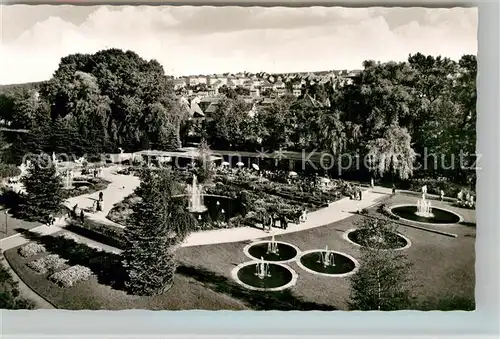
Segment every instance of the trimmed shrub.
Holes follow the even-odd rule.
[[[56,254],[48,254],[50,255],[31,261],[26,264],[29,268],[33,269],[37,274],[44,274],[48,272],[54,272],[64,267],[67,261],[63,259]]]
[[[125,245],[124,230],[120,228],[114,226],[98,223],[86,218],[83,224],[79,221],[81,220],[74,219],[65,228],[75,233],[104,244],[114,247],[120,248],[124,248]]]
[[[74,235],[66,232],[65,232],[58,236],[63,238],[69,240],[71,240],[77,243],[81,240],[80,239]]]
[[[27,258],[35,255],[41,253],[46,252],[46,248],[42,245],[37,243],[31,242],[21,247],[18,251],[19,255],[25,258]]]
[[[49,280],[55,283],[61,287],[65,287],[65,288],[73,286],[76,282],[87,280],[92,276],[92,271],[88,268],[84,266],[79,265],[75,265],[59,272],[57,272],[49,276]]]

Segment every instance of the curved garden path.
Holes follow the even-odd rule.
[[[203,231],[190,234],[181,246],[184,247],[253,240],[271,236],[297,232],[330,224],[349,217],[358,210],[372,206],[385,196],[391,193],[388,189],[377,187],[366,190],[361,201],[344,198],[334,202],[328,207],[309,213],[307,221],[300,224],[290,223],[288,229],[273,228],[269,233],[258,228],[248,227]],[[130,175],[121,175],[116,173],[119,167],[114,166],[103,169],[103,178],[111,182],[103,192],[104,201],[102,205],[102,211],[94,213],[86,213],[86,216],[95,221],[122,228],[123,226],[109,220],[106,216],[116,203],[118,203],[133,192],[140,182],[138,177]],[[94,201],[98,198],[99,192],[85,194],[68,199],[64,204],[71,209],[75,204],[82,208],[91,207]],[[0,249],[4,250],[18,246],[28,242],[20,234],[0,240]],[[48,227],[44,225],[30,230],[38,233],[51,234],[62,230],[67,222],[63,220],[58,220],[55,226]]]
[[[363,200],[359,201],[344,198],[330,204],[330,206],[310,213],[306,222],[299,224],[290,223],[287,230],[277,228],[273,228],[269,233],[257,228],[249,227],[244,227],[196,232],[189,235],[182,245],[183,247],[223,243],[245,241],[270,236],[302,231],[308,229],[325,225],[347,218],[354,212],[360,209],[366,208],[374,204],[383,197],[390,193],[390,190],[378,188],[375,190],[368,190],[363,193]],[[122,228],[123,226],[109,220],[106,217],[115,204],[118,203],[133,192],[140,182],[138,177],[130,175],[121,175],[117,174],[117,167],[108,167],[103,172],[103,178],[111,182],[105,190],[103,190],[104,201],[100,212],[85,214],[92,220]],[[94,200],[98,198],[98,192],[90,194],[86,194],[69,199],[65,204],[71,209],[76,203],[80,207],[91,207]]]

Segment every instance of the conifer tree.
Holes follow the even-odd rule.
[[[376,240],[377,238],[386,237],[394,231],[390,224],[386,221],[379,222],[366,218],[362,223],[360,229],[366,232],[364,243],[371,247],[361,247],[361,265],[357,273],[351,277],[351,289],[349,306],[353,310],[379,310],[386,311],[407,309],[412,304],[411,289],[412,286],[410,273],[411,265],[408,261],[406,256],[400,252],[384,248],[384,243]],[[372,222],[372,226],[368,225]]]
[[[196,222],[193,217],[186,209],[183,200],[171,197],[180,192],[177,182],[172,176],[171,172],[167,170],[160,171],[144,171],[141,184],[135,192],[140,199],[134,206],[130,225],[124,230],[127,243],[126,249],[123,254],[125,258],[124,265],[128,272],[128,279],[126,285],[131,293],[139,295],[153,295],[162,293],[172,286],[176,265],[174,252],[178,244],[180,244]]]
[[[64,199],[63,186],[61,177],[57,174],[55,166],[48,155],[35,157],[32,162],[27,174],[22,180],[26,192],[19,212],[25,218],[29,220],[45,221],[50,214],[55,214],[59,212]]]

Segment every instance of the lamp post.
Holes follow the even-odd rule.
[[[3,233],[7,234],[8,232],[8,215],[7,211],[4,211],[5,215],[5,232]]]

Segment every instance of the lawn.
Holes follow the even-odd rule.
[[[49,273],[39,275],[26,266],[27,262],[40,258],[47,254],[38,254],[28,258],[24,258],[19,255],[16,247],[5,252],[6,259],[23,281],[37,293],[59,308],[66,309],[99,309],[118,310],[122,309],[181,310],[189,309],[224,310],[263,309],[270,308],[284,310],[303,309],[307,310],[316,309],[333,310],[331,306],[305,302],[288,292],[264,293],[256,294],[241,287],[225,277],[199,268],[181,265],[175,278],[173,287],[168,291],[158,296],[150,297],[144,297],[129,295],[123,291],[121,264],[121,256],[113,253],[97,251],[83,244],[76,243],[70,239],[59,238],[56,234],[48,236],[30,235],[24,234],[33,241],[43,244],[49,253],[57,254],[62,258],[68,260],[68,265],[81,265],[91,268],[95,276],[86,281],[81,281],[68,288],[62,288],[48,280]],[[110,246],[107,251],[113,250]],[[75,237],[83,239],[80,235]]]
[[[421,303],[436,304],[441,298],[462,298],[474,300],[475,276],[475,228],[470,226],[476,223],[474,211],[454,207],[447,203],[432,201],[433,205],[450,209],[462,215],[467,225],[441,226],[431,226],[433,228],[457,234],[457,239],[405,226],[399,226],[398,231],[412,240],[412,246],[404,251],[413,265],[412,272],[416,285],[413,291]],[[289,242],[297,246],[303,251],[328,247],[330,249],[346,253],[360,260],[360,248],[342,239],[343,232],[354,227],[355,222],[364,217],[359,215],[354,216],[329,225],[279,236],[275,240]],[[232,268],[238,264],[250,260],[243,254],[243,249],[247,243],[241,242],[180,248],[178,256],[182,264],[194,266],[228,277]],[[299,274],[297,284],[290,290],[305,301],[316,303],[323,303],[344,310],[349,294],[349,285],[348,278],[334,278],[315,275],[303,271],[294,262],[288,265]],[[389,205],[415,202],[415,198],[410,195],[399,194],[385,201]]]
[[[12,217],[13,216],[4,213],[8,210],[6,209],[0,209],[0,239],[2,239],[14,235],[18,233],[17,229],[23,229],[28,230],[39,226],[43,224],[38,222],[34,222],[26,221]]]
[[[328,310],[345,309],[349,293],[349,278],[325,277],[311,274],[300,269],[294,262],[287,264],[299,274],[297,284],[288,291],[270,293],[249,291],[236,284],[229,275],[234,266],[250,260],[243,254],[243,249],[248,242],[231,243],[179,248],[178,253],[179,266],[173,287],[164,294],[154,297],[140,297],[127,295],[115,281],[120,275],[119,268],[121,257],[115,254],[103,254],[91,249],[83,249],[73,243],[61,244],[61,239],[56,242],[50,236],[32,240],[40,241],[52,252],[70,260],[72,265],[79,264],[90,267],[97,276],[67,289],[58,287],[43,276],[39,276],[25,266],[26,260],[18,255],[16,249],[6,251],[5,256],[21,278],[37,292],[60,308],[71,309],[127,309],[131,308],[148,309],[205,309],[209,310],[228,309]],[[399,226],[398,230],[412,241],[412,246],[404,251],[413,264],[412,273],[415,284],[413,291],[423,309],[431,309],[437,304],[443,304],[442,300],[447,299],[448,305],[440,306],[444,309],[453,309],[449,301],[457,302],[474,300],[475,275],[474,271],[475,261],[475,216],[474,211],[454,207],[445,202],[432,201],[433,205],[456,211],[464,217],[464,225],[432,227],[457,234],[457,238],[449,237],[406,226]],[[321,249],[327,245],[329,249],[346,253],[360,260],[360,252],[358,247],[344,240],[342,236],[347,229],[354,228],[356,221],[365,217],[359,214],[329,225],[279,236],[275,240],[293,243],[302,250]],[[388,205],[415,202],[415,196],[399,194],[385,201]]]

